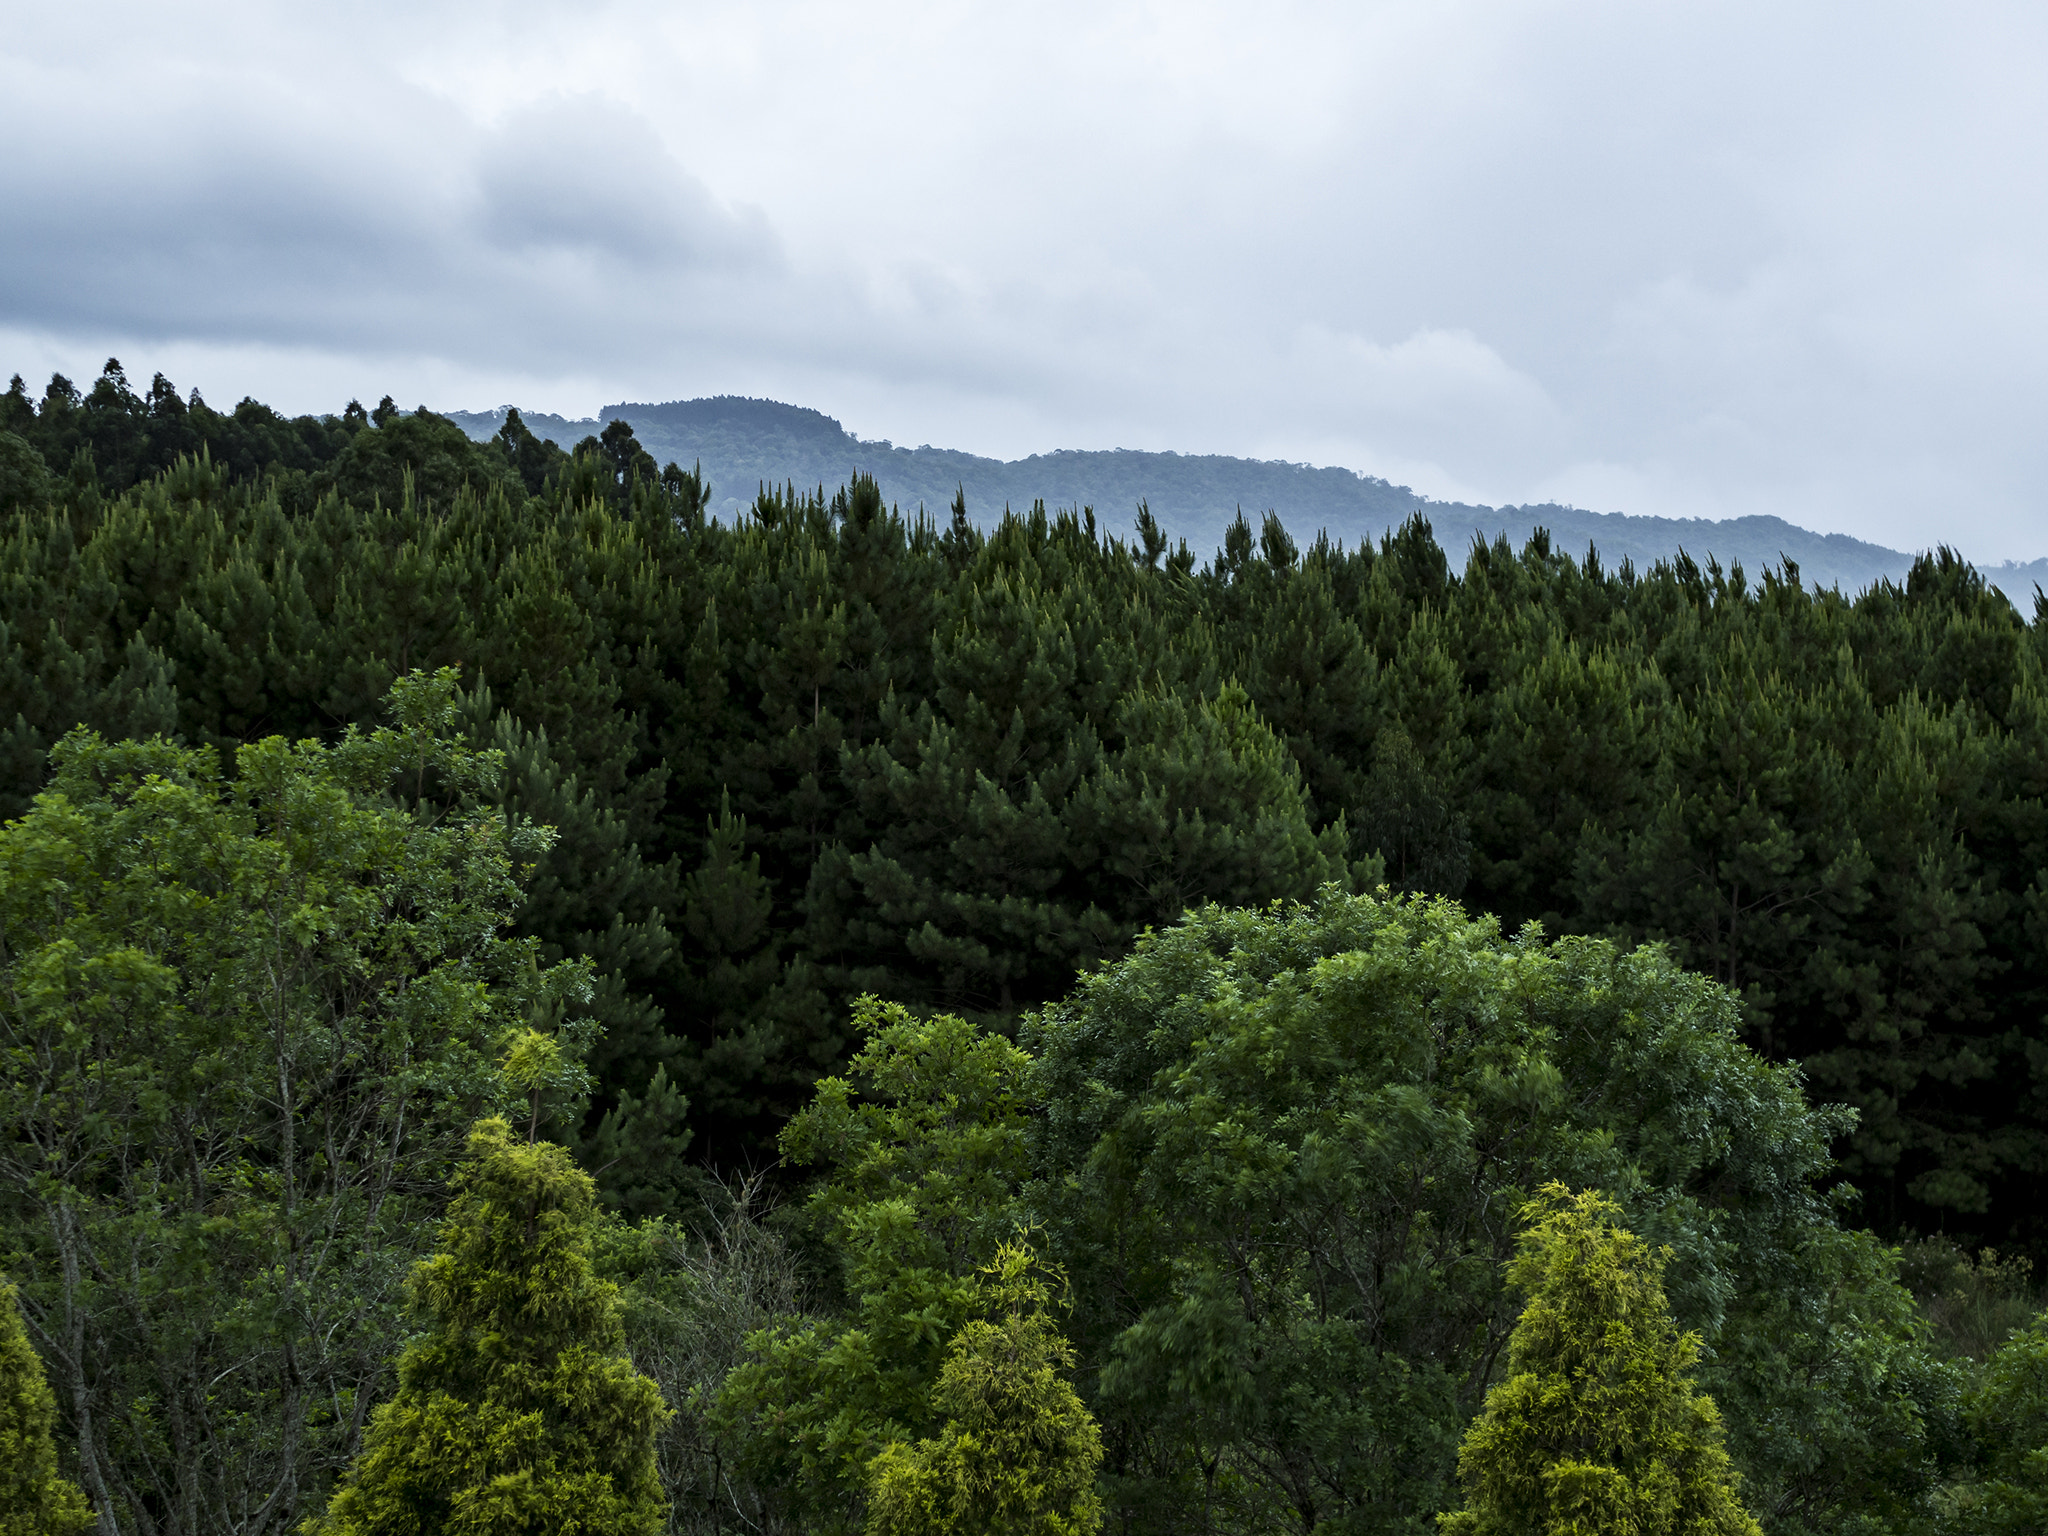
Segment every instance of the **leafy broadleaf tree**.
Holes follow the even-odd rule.
[[[1696,1391],[1689,1375],[1699,1357],[1698,1337],[1678,1332],[1661,1285],[1664,1258],[1616,1223],[1620,1208],[1593,1190],[1575,1196],[1553,1182],[1530,1205],[1533,1221],[1510,1268],[1510,1279],[1530,1297],[1509,1343],[1509,1377],[1491,1390],[1459,1453],[1466,1506],[1439,1519],[1444,1536],[1755,1536],[1760,1529],[1737,1498],[1737,1478],[1721,1440],[1720,1416],[1711,1398]]]
[[[1986,1477],[1976,1490],[1968,1525],[1988,1536],[2015,1536],[2048,1528],[2048,1313],[2015,1332],[1990,1358],[1981,1391],[1972,1407],[1973,1426],[1986,1453]]]
[[[504,1120],[491,1117],[475,1127],[439,1252],[412,1272],[410,1291],[432,1325],[400,1358],[398,1395],[375,1412],[359,1459],[321,1517],[306,1523],[307,1536],[403,1536],[434,1531],[476,1536],[654,1536],[664,1516],[654,1441],[668,1414],[657,1388],[626,1358],[617,1287],[597,1277],[591,1259],[595,1188],[559,1145],[516,1140]],[[549,1067],[530,1035],[517,1042],[508,1071],[538,1084]]]
[[[468,1125],[506,1093],[491,1056],[509,1028],[537,1019],[573,1046],[582,1032],[571,1013],[588,988],[582,966],[541,967],[533,943],[500,936],[521,895],[514,865],[546,849],[545,828],[511,828],[475,801],[497,781],[496,760],[450,740],[455,679],[447,673],[403,679],[392,694],[397,726],[347,735],[333,747],[272,738],[242,746],[231,778],[209,750],[155,742],[110,744],[80,730],[58,744],[55,781],[24,818],[0,828],[0,1217],[27,1324],[51,1370],[103,1528],[183,1536],[230,1527],[251,1536],[287,1529],[350,1458],[403,1333],[402,1277],[428,1241]]]
[[[77,1487],[60,1476],[52,1431],[56,1418],[55,1402],[41,1364],[30,1344],[17,1307],[14,1286],[0,1280],[0,1536],[71,1536],[93,1525],[93,1515]]]
[[[867,998],[856,1006],[855,1026],[867,1037],[847,1079],[828,1078],[782,1136],[784,1152],[792,1161],[826,1165],[808,1205],[818,1235],[841,1262],[846,1313],[788,1320],[749,1341],[753,1358],[731,1373],[720,1394],[719,1422],[739,1440],[741,1463],[760,1485],[782,1488],[792,1513],[817,1531],[857,1529],[872,1459],[888,1444],[933,1433],[942,1417],[931,1398],[957,1333],[988,1306],[982,1268],[1016,1227],[1013,1192],[1024,1173],[1025,1080],[1030,1061],[1014,1044],[950,1015],[915,1020],[904,1008]]]
[[[1005,1243],[982,1272],[984,1292],[997,1316],[970,1319],[953,1337],[930,1400],[944,1427],[933,1439],[887,1444],[870,1465],[869,1536],[947,1536],[960,1531],[994,1536],[1087,1536],[1101,1526],[1102,1506],[1094,1484],[1102,1455],[1098,1426],[1062,1373],[1074,1365],[1074,1353],[1048,1310],[1050,1287],[1034,1270],[1033,1254],[1022,1244]]]
[[[1327,893],[1312,907],[1201,911],[1142,938],[1130,958],[1085,976],[1067,1001],[1028,1021],[1031,1175],[1020,1196],[1073,1285],[1078,1378],[1103,1429],[1109,1520],[1133,1533],[1413,1530],[1450,1502],[1459,1438],[1481,1404],[1520,1310],[1502,1278],[1516,1245],[1515,1211],[1545,1182],[1617,1189],[1631,1228],[1676,1253],[1665,1285],[1679,1320],[1709,1344],[1700,1380],[1728,1408],[1731,1454],[1771,1506],[1813,1531],[1841,1531],[1897,1502],[1871,1488],[1897,1471],[1922,1482],[1931,1440],[1922,1396],[1949,1390],[1918,1356],[1909,1306],[1881,1254],[1845,1243],[1817,1181],[1839,1113],[1807,1104],[1792,1073],[1768,1065],[1737,1042],[1735,998],[1649,945],[1626,953],[1602,941],[1503,935],[1449,903]]]

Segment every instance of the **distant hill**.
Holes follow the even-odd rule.
[[[1349,545],[1378,538],[1418,510],[1429,518],[1439,542],[1456,560],[1476,538],[1505,534],[1517,548],[1538,525],[1549,529],[1556,545],[1577,555],[1592,545],[1610,568],[1627,558],[1641,568],[1685,550],[1697,559],[1739,565],[1752,574],[1790,558],[1806,582],[1853,592],[1907,574],[1914,556],[1839,534],[1820,535],[1769,515],[1717,521],[1597,513],[1555,504],[1491,507],[1430,500],[1403,486],[1342,468],[1170,452],[1062,450],[1007,462],[955,450],[858,439],[821,411],[764,400],[725,396],[658,404],[620,403],[582,420],[521,411],[531,430],[568,448],[622,417],[657,461],[701,464],[712,489],[713,511],[730,519],[751,504],[762,483],[837,487],[858,470],[873,474],[890,502],[942,518],[959,487],[975,520],[987,523],[1008,507],[1089,505],[1113,532],[1129,527],[1138,502],[1145,499],[1167,533],[1207,558],[1240,508],[1254,519],[1272,509],[1303,543],[1322,530]],[[1984,568],[1985,575],[2029,614],[2036,582],[2048,587],[2048,560]],[[446,413],[474,437],[489,437],[504,423],[506,407],[494,411]]]

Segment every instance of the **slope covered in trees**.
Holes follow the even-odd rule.
[[[2028,1308],[1995,1328],[1962,1315],[2010,1263],[1966,1248],[2048,1249],[2033,1192],[2048,1150],[2048,605],[2029,622],[1949,554],[1854,596],[1685,560],[1619,571],[1532,540],[1481,544],[1456,568],[1421,517],[1355,548],[1236,518],[1206,560],[1141,511],[1127,536],[1089,510],[906,517],[864,476],[832,492],[764,491],[735,519],[707,517],[714,490],[615,422],[568,454],[512,421],[482,444],[431,412],[217,413],[159,382],[138,396],[113,367],[90,389],[0,395],[0,911],[6,1248],[90,1498],[177,1531],[272,1530],[315,1510],[391,1387],[403,1269],[432,1237],[459,1126],[495,1107],[566,1142],[612,1213],[589,1237],[634,1355],[678,1410],[655,1444],[674,1530],[909,1528],[953,1507],[1138,1531],[1421,1530],[1456,1497],[1457,1444],[1504,1369],[1518,1307],[1502,1276],[1527,1194],[1549,1179],[1603,1191],[1644,1241],[1672,1251],[1661,1282],[1765,1532],[1923,1530],[1946,1509],[2031,1509],[2033,1452],[1969,1463],[1989,1424],[2037,1433],[2019,1338],[1970,1403],[1958,1355],[1989,1355]],[[777,1160],[788,1214],[762,1227],[719,1190]],[[1911,1237],[1929,1331],[1879,1238]],[[1023,1414],[1040,1463],[986,1453]]]
[[[718,397],[665,403],[619,403],[585,420],[527,413],[528,428],[568,450],[614,421],[626,422],[658,457],[698,464],[717,490],[707,510],[727,518],[743,514],[760,484],[836,485],[858,472],[874,476],[886,499],[907,509],[946,507],[959,488],[986,527],[1004,506],[1048,505],[1126,509],[1145,501],[1168,533],[1205,552],[1216,547],[1239,510],[1273,510],[1299,538],[1322,533],[1351,544],[1376,542],[1418,512],[1429,519],[1442,546],[1455,554],[1504,536],[1517,548],[1539,527],[1570,553],[1596,546],[1604,563],[1645,568],[1683,552],[1754,570],[1792,560],[1813,584],[1857,591],[1880,579],[1903,580],[1915,556],[1840,534],[1817,534],[1776,517],[1756,515],[1717,521],[1599,513],[1557,504],[1492,507],[1432,500],[1380,479],[1341,468],[1172,452],[1061,450],[1007,462],[956,450],[859,439],[821,412],[765,400]],[[1986,572],[1991,580],[2024,606],[2036,582],[2048,580],[2048,559]],[[475,438],[488,439],[502,427],[508,408],[449,414]]]
[[[614,1190],[676,1176],[679,1095],[700,1154],[731,1160],[759,1147],[845,1049],[844,1001],[859,990],[999,1020],[1063,994],[1075,975],[1196,902],[1305,897],[1327,881],[1437,889],[1515,925],[1656,940],[1742,996],[1750,1039],[1862,1115],[1840,1150],[1871,1222],[2041,1242],[2029,1185],[2048,1150],[2038,1022],[2048,1001],[2048,784],[2048,624],[2024,622],[1963,563],[1941,554],[1855,598],[1681,561],[1635,573],[1578,563],[1543,540],[1477,547],[1460,573],[1417,518],[1376,546],[1297,545],[1277,521],[1235,524],[1206,563],[1147,524],[1126,540],[1083,513],[1022,512],[985,534],[966,517],[906,519],[865,478],[831,495],[773,491],[736,524],[708,522],[701,479],[656,466],[623,429],[572,460],[516,429],[480,446],[434,416],[356,413],[265,428],[324,451],[246,471],[189,456],[123,490],[83,448],[116,423],[141,442],[199,414],[166,388],[137,401],[111,372],[82,403],[10,404],[10,433],[69,459],[13,517],[0,553],[3,809],[19,815],[71,724],[230,746],[268,732],[322,736],[374,715],[394,676],[419,665],[462,667],[471,729],[508,752],[507,804],[563,830],[521,914],[525,931],[597,965],[605,1040],[590,1135],[614,1138]]]

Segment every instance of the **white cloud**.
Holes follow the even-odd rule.
[[[1004,452],[1115,444],[1336,459],[1431,491],[1505,501],[1564,495],[1607,509],[1711,516],[1763,510],[1908,546],[1952,536],[1982,558],[2043,553],[2039,512],[2048,464],[2035,427],[2048,386],[2047,14],[2015,3],[1644,6],[1637,0],[1409,0],[1248,8],[1187,0],[992,8],[954,0],[851,6],[818,0],[326,7],[78,0],[18,10],[0,47],[0,332],[15,367],[89,373],[105,355],[304,409],[387,388],[454,406],[518,399],[559,409],[730,390],[818,404],[863,434]]]

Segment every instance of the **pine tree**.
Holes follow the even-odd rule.
[[[1459,897],[1469,870],[1469,837],[1465,819],[1456,812],[1418,754],[1405,728],[1392,722],[1382,728],[1374,745],[1372,774],[1366,779],[1355,832],[1356,846],[1375,853],[1382,859],[1386,881],[1396,890]]]
[[[17,1306],[15,1287],[0,1280],[0,1536],[69,1536],[93,1524],[93,1516],[78,1488],[58,1474],[52,1430],[56,1415],[54,1398],[40,1362],[30,1344]]]
[[[307,1522],[307,1536],[428,1536],[446,1531],[472,1536],[653,1536],[665,1518],[655,1461],[655,1435],[667,1414],[658,1390],[624,1355],[617,1287],[596,1277],[590,1257],[595,1187],[558,1145],[517,1143],[502,1118],[479,1122],[438,1254],[415,1269],[411,1289],[433,1324],[399,1360],[399,1393],[374,1415],[361,1455],[323,1517]]]
[[[1688,1375],[1699,1356],[1698,1338],[1677,1332],[1661,1285],[1662,1257],[1615,1222],[1619,1207],[1593,1190],[1574,1196],[1552,1182],[1529,1207],[1537,1215],[1508,1271],[1530,1298],[1510,1340],[1509,1378],[1492,1390],[1459,1451],[1459,1471],[1467,1493],[1466,1509],[1439,1517],[1443,1536],[1755,1536],[1760,1528],[1741,1505],[1714,1402],[1694,1391]]]

